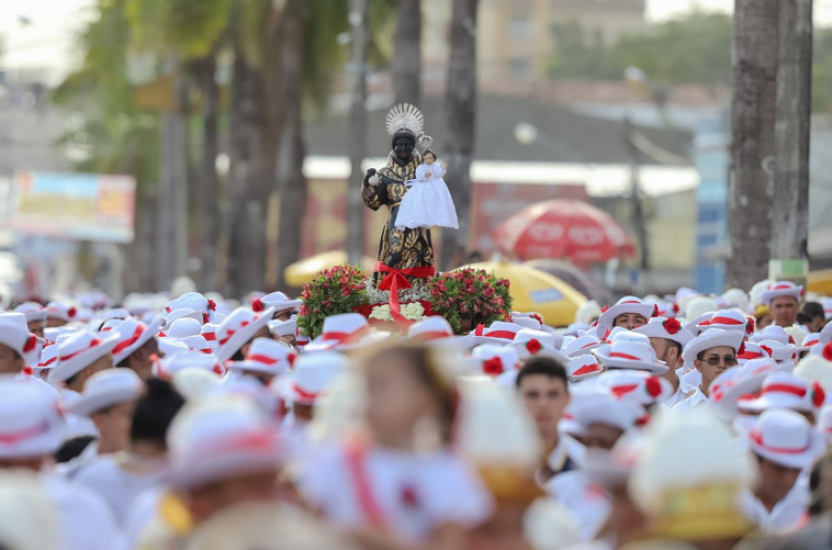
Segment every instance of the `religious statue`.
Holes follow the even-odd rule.
[[[392,275],[399,279],[405,276],[412,286],[421,287],[434,272],[434,254],[429,227],[396,227],[396,222],[402,200],[410,188],[407,183],[417,179],[416,172],[423,160],[416,148],[417,144],[427,148],[432,140],[423,134],[424,118],[420,110],[411,104],[396,105],[387,115],[386,124],[388,132],[392,137],[392,150],[389,155],[386,166],[378,170],[368,169],[362,184],[362,197],[365,204],[375,212],[384,205],[389,209],[381,235],[374,275],[376,284]]]

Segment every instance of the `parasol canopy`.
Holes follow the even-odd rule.
[[[521,313],[536,312],[542,315],[547,325],[554,326],[567,326],[573,322],[577,308],[586,301],[586,297],[561,280],[547,273],[519,263],[502,261],[472,264],[466,267],[493,272],[497,277],[509,279],[510,283],[510,292],[514,302],[513,309]]]
[[[494,243],[503,253],[524,261],[541,258],[570,259],[582,264],[607,261],[614,258],[634,257],[635,247],[627,234],[614,218],[602,210],[585,202],[575,200],[559,199],[531,205],[502,223],[494,231]]]
[[[347,252],[337,250],[335,251],[329,251],[306,258],[287,267],[284,272],[285,279],[288,284],[293,287],[300,287],[309,282],[323,270],[332,268],[341,265],[346,265],[348,262]],[[375,261],[368,257],[362,257],[361,266],[359,266],[367,272],[371,274]]]

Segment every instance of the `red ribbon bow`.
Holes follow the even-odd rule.
[[[389,302],[392,318],[403,331],[413,323],[401,315],[401,310],[398,293],[400,289],[407,289],[412,288],[412,284],[407,277],[422,278],[429,278],[435,276],[435,270],[432,266],[428,267],[418,267],[398,270],[387,266],[379,261],[377,261],[374,268],[374,272],[379,272],[387,274],[379,284],[378,289],[382,291],[390,291],[390,297]]]

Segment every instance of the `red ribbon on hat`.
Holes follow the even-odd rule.
[[[308,392],[299,387],[296,383],[293,383],[292,388],[295,394],[303,400],[307,402],[314,402],[320,394],[318,393]]]
[[[500,357],[493,357],[483,362],[483,373],[494,376],[502,374],[504,371],[504,367],[502,361]]]
[[[370,330],[368,326],[363,326],[352,333],[340,332],[325,332],[321,334],[321,341],[337,341],[339,345],[350,344],[360,337],[362,338],[370,333]]]
[[[526,349],[530,354],[535,355],[540,352],[542,346],[538,339],[530,339],[526,344]]]
[[[37,337],[31,333],[23,348],[23,353],[26,354],[34,350],[37,344]]]
[[[762,434],[759,430],[755,429],[749,433],[749,438],[760,447],[771,452],[782,454],[800,454],[805,452],[810,449],[810,445],[806,445],[805,447],[797,449],[793,449],[778,447],[767,446],[764,442]]]
[[[483,334],[485,337],[492,338],[500,338],[505,339],[514,340],[516,336],[516,333],[511,331],[505,330],[494,330],[487,333]]]
[[[118,354],[124,350],[128,348],[137,342],[145,331],[144,325],[140,323],[137,327],[132,336],[128,339],[116,345],[113,351],[114,354]]]
[[[745,321],[740,321],[729,317],[725,317],[719,316],[721,317],[716,317],[711,319],[707,324],[712,325],[718,324],[719,325],[733,325],[731,326],[745,325]],[[706,324],[705,322],[701,324]]]
[[[767,386],[762,390],[762,394],[771,393],[785,393],[795,395],[799,397],[804,397],[807,393],[807,389],[787,384],[774,384]]]
[[[62,361],[68,361],[82,353],[97,346],[101,344],[101,340],[96,338],[91,341],[90,345],[86,348],[70,354],[65,356],[61,356],[60,359]]]
[[[444,331],[425,331],[412,335],[408,340],[413,343],[422,343],[442,339],[454,337],[453,333],[449,333]]]
[[[636,356],[631,355],[620,352],[614,352],[610,353],[610,358],[618,358],[631,360],[636,361],[642,361],[642,359]]]
[[[577,370],[572,373],[572,376],[578,376],[586,374],[594,373],[595,372],[599,372],[601,369],[600,365],[592,363],[593,364],[588,364],[583,366]]]
[[[254,354],[256,355],[251,355],[245,358],[246,361],[251,361],[267,365],[273,365],[279,362],[279,360],[265,355],[259,354]]]
[[[5,433],[0,433],[0,444],[15,444],[25,440],[33,438],[49,431],[50,425],[48,421],[44,421],[44,422],[31,428],[15,432]]]
[[[217,341],[216,333],[214,332],[204,332],[206,333],[202,333],[203,338],[207,341]]]
[[[634,391],[638,388],[638,384],[628,384],[626,385],[621,385],[612,387],[611,390],[614,395],[619,398],[624,395],[628,394]]]
[[[389,302],[392,318],[403,331],[413,323],[401,315],[401,310],[398,293],[400,289],[407,289],[412,288],[412,284],[407,277],[420,278],[429,278],[435,276],[435,270],[432,266],[428,267],[420,267],[397,270],[386,265],[377,260],[374,267],[374,272],[388,273],[378,285],[378,289],[382,291],[390,291],[390,297]]]

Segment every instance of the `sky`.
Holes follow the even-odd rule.
[[[7,68],[27,68],[35,66],[48,69],[52,81],[59,80],[78,59],[76,36],[94,12],[95,0],[0,0],[0,36],[4,38],[3,52],[0,63]],[[688,11],[697,6],[710,10],[730,11],[735,0],[648,0],[648,18],[656,22]],[[832,0],[816,0],[816,19],[825,24],[832,24]]]

